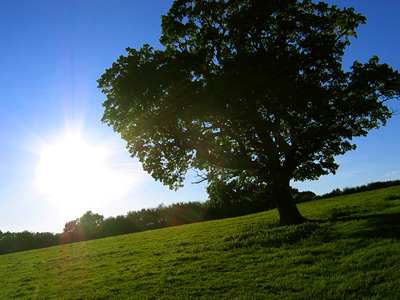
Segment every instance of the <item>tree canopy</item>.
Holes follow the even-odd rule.
[[[102,121],[108,124],[126,140],[129,152],[140,160],[145,171],[172,188],[181,187],[187,171],[195,168],[211,186],[220,182],[241,181],[269,188],[280,214],[281,224],[301,223],[305,220],[298,211],[290,191],[289,180],[314,180],[325,174],[334,173],[338,167],[334,157],[356,148],[351,141],[353,137],[366,136],[370,130],[385,124],[393,114],[384,102],[400,96],[400,74],[386,64],[380,64],[377,55],[365,63],[355,61],[349,71],[342,68],[342,58],[350,37],[355,37],[357,27],[367,19],[350,8],[341,9],[321,2],[286,0],[176,0],[166,15],[162,16],[162,34],[160,41],[165,49],[155,50],[147,44],[139,49],[127,48],[127,56],[121,56],[98,80],[99,86],[107,98],[103,104],[105,109]]]

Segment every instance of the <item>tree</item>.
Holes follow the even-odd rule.
[[[334,157],[356,148],[351,142],[353,137],[366,136],[371,129],[384,125],[393,112],[384,103],[390,99],[398,98],[400,93],[400,74],[386,64],[381,64],[375,55],[367,63],[354,62],[350,70],[346,71],[342,68],[342,58],[346,46],[350,44],[349,38],[356,35],[356,28],[367,20],[364,16],[355,13],[353,8],[340,9],[325,3],[314,3],[308,0],[175,0],[167,15],[162,16],[162,35],[160,41],[165,49],[155,50],[147,44],[138,50],[127,47],[127,56],[121,56],[98,80],[99,86],[107,98],[103,104],[105,111],[102,119],[125,139],[131,156],[139,158],[145,171],[173,189],[180,187],[188,170],[196,169],[209,184],[222,180],[229,181],[247,177],[249,181],[265,183],[278,209],[281,225],[301,223],[306,220],[298,211],[290,191],[290,180],[313,180],[338,170]]]
[[[93,214],[92,211],[87,211],[83,216],[75,220],[66,223],[62,234],[62,240],[61,238],[62,243],[67,243],[87,240],[99,237],[101,228],[103,224],[104,220],[104,216],[97,214]]]
[[[104,219],[104,216],[97,214],[93,214],[92,211],[88,211],[80,218],[78,223],[81,231],[85,232],[90,235],[95,233],[99,231],[99,229],[103,223]]]

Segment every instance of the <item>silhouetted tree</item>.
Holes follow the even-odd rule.
[[[266,184],[272,195],[279,212],[281,224],[304,223],[305,219],[299,212],[291,194],[290,180],[312,180],[337,170],[334,157],[356,148],[350,141],[353,137],[366,136],[370,130],[385,124],[392,114],[385,104],[387,100],[398,97],[400,93],[400,75],[374,56],[366,63],[354,62],[349,72],[342,69],[342,58],[350,37],[356,36],[356,28],[367,20],[364,16],[355,13],[353,8],[340,9],[322,2],[286,0],[175,0],[167,15],[162,16],[162,35],[160,40],[166,50],[154,50],[146,44],[139,50],[127,48],[128,56],[122,56],[98,79],[99,87],[107,97],[103,105],[105,109],[102,119],[125,139],[130,153],[141,161],[144,169],[156,179],[173,188],[180,187],[188,170],[193,168],[202,171],[204,177],[210,184],[223,178],[250,177]]]
[[[79,229],[79,230],[83,236],[87,239],[91,239],[95,238],[99,234],[101,226],[102,226],[104,218],[104,216],[97,214],[93,214],[92,211],[88,211],[80,218],[78,223]]]
[[[61,235],[61,244],[66,244],[83,240],[84,239],[80,238],[78,230],[78,219],[75,220],[71,221],[70,221],[66,223],[64,227],[63,232]]]
[[[301,192],[298,192],[296,196],[294,198],[296,203],[306,202],[315,199],[316,195],[314,192],[310,191],[305,191]]]
[[[102,223],[103,225],[104,216],[97,214],[93,214],[90,210],[81,217],[75,220],[67,222],[65,225],[63,232],[61,236],[61,243],[66,243],[82,241],[99,237],[102,235],[100,234]]]

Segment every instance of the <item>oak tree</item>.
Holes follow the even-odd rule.
[[[105,109],[102,121],[109,125],[125,139],[131,155],[139,158],[145,171],[172,188],[180,187],[189,169],[197,169],[210,184],[240,180],[266,186],[278,209],[281,225],[301,223],[306,220],[298,211],[290,191],[290,180],[314,180],[325,174],[334,173],[338,167],[334,157],[356,148],[351,141],[353,137],[364,136],[372,129],[385,124],[392,114],[385,102],[400,95],[400,74],[386,64],[380,64],[376,55],[365,63],[355,61],[349,70],[344,70],[341,63],[345,48],[350,44],[349,38],[356,36],[356,28],[367,19],[350,8],[341,9],[336,6],[304,0],[175,0],[168,13],[162,17],[162,35],[160,41],[164,47],[161,51],[144,44],[140,49],[127,48],[127,55],[121,56],[98,80],[99,86],[107,98],[103,104]]]

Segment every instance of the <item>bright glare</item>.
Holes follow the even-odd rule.
[[[54,144],[45,146],[41,154],[41,158],[36,169],[36,180],[38,189],[58,205],[60,209],[64,210],[64,215],[75,215],[90,210],[94,210],[106,202],[117,198],[129,192],[132,183],[133,177],[110,168],[106,163],[106,159],[109,155],[105,147],[99,146],[92,146],[83,140],[79,134],[69,134],[62,140]]]

